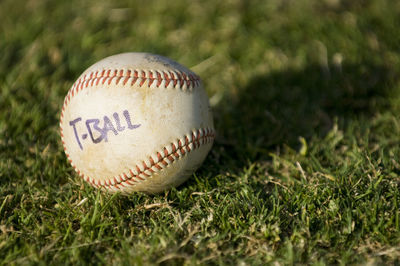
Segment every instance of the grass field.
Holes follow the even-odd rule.
[[[294,264],[400,264],[400,2],[387,0],[353,1],[330,0],[208,1],[78,1],[2,0],[0,4],[0,261],[3,265],[36,264],[40,265],[87,264],[187,265],[198,264],[229,265]],[[213,148],[203,165],[188,181],[176,189],[154,196],[137,193],[127,196],[100,193],[82,181],[67,162],[58,134],[58,121],[63,99],[71,85],[88,66],[107,56],[126,51],[145,51],[167,56],[189,67],[202,77],[212,105],[218,135]]]

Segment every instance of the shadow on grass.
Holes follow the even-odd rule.
[[[308,138],[325,135],[332,127],[337,117],[341,127],[345,126],[349,119],[356,119],[360,116],[372,116],[377,110],[381,110],[387,106],[387,99],[391,93],[391,86],[395,80],[393,73],[387,67],[371,64],[362,65],[345,65],[327,70],[317,66],[310,66],[304,69],[279,72],[256,77],[244,87],[239,89],[239,94],[227,97],[214,109],[215,123],[217,127],[218,137],[213,150],[212,156],[209,160],[216,161],[214,166],[219,165],[216,173],[241,168],[251,161],[265,160],[269,158],[268,154],[286,145],[297,150],[300,144],[299,137]]]

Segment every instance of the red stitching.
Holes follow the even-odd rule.
[[[144,168],[143,172],[147,170],[148,168],[149,170],[149,168],[144,160],[142,163]]]
[[[170,79],[167,73],[168,72],[163,72],[165,80],[166,80],[165,87],[169,87],[168,86],[170,82]]]
[[[115,187],[116,189],[120,189],[120,187],[125,187],[128,185],[133,185],[138,182],[136,179],[143,181],[147,178],[151,176],[151,174],[156,172],[152,168],[153,166],[160,170],[164,169],[160,165],[161,162],[165,167],[184,156],[186,154],[185,147],[190,153],[190,151],[200,147],[200,142],[207,143],[211,142],[215,137],[215,135],[212,130],[207,128],[203,130],[196,130],[197,136],[198,137],[194,137],[194,132],[192,132],[192,141],[189,141],[189,137],[185,136],[186,145],[182,145],[181,140],[178,140],[178,148],[181,152],[181,156],[176,151],[176,147],[174,143],[171,143],[172,149],[170,154],[165,146],[163,149],[164,156],[157,152],[158,161],[156,164],[151,156],[149,158],[150,166],[147,165],[145,161],[142,161],[141,164],[143,166],[143,170],[140,169],[140,164],[135,165],[134,167],[128,170],[130,175],[129,177],[126,173],[116,176],[112,177],[104,181],[102,185],[100,181],[86,176],[82,173],[81,174],[75,165],[74,168],[82,178],[95,187]],[[193,149],[190,149],[189,145],[193,144]],[[146,171],[151,172],[150,176]],[[205,133],[201,136],[200,132]],[[168,159],[168,163],[165,159]],[[71,164],[73,162],[70,160]],[[136,170],[136,175],[134,170]],[[173,154],[175,158],[172,156]],[[144,176],[145,178],[141,177]]]
[[[131,84],[132,87],[135,84],[138,78],[142,79],[141,80],[139,86],[143,86],[148,79],[148,88],[157,80],[156,87],[161,86],[163,80],[165,80],[165,89],[173,80],[173,87],[176,87],[178,84],[181,88],[186,82],[187,88],[194,87],[199,84],[199,78],[193,74],[188,74],[183,72],[161,71],[155,71],[155,77],[152,71],[147,71],[141,70],[141,74],[140,78],[137,70],[133,70],[133,78]],[[117,78],[116,83],[117,85],[123,79],[124,86],[132,76],[132,70],[127,70],[125,74],[123,69],[111,69],[105,70],[97,71],[86,74],[82,77],[77,80],[73,85],[69,93],[75,96],[78,92],[84,88],[95,85],[97,86],[100,82],[104,85],[105,84],[111,85],[114,78]]]
[[[176,79],[175,78],[174,73],[170,71],[169,71],[171,78],[173,81],[173,86],[175,89],[178,80]]]
[[[182,73],[183,81],[184,84],[186,82],[188,89],[190,86],[190,81],[188,79],[187,75],[184,73]]]
[[[165,166],[167,166],[185,155],[184,147],[190,152],[191,150],[188,145],[193,144],[193,150],[200,147],[200,141],[203,141],[204,143],[208,143],[214,139],[215,135],[212,130],[207,128],[201,131],[205,131],[202,137],[199,130],[197,130],[197,137],[195,138],[192,132],[193,138],[191,142],[189,142],[189,138],[185,137],[186,141],[185,145],[183,147],[180,140],[178,140],[178,147],[181,152],[181,156],[176,151],[175,143],[171,143],[172,149],[171,153],[169,153],[167,147],[162,148],[164,155],[163,157],[160,153],[161,152],[157,152],[158,162],[156,164],[151,156],[149,158],[150,166],[147,165],[145,161],[143,161],[135,166],[129,170],[130,176],[124,174],[125,180],[121,178],[122,181],[118,181],[115,177],[111,178],[104,182],[104,185],[100,184],[98,186],[105,187],[115,187],[119,190],[119,186],[125,186],[124,183],[129,183],[127,184],[132,185],[129,181],[137,182],[135,178],[139,179],[143,181],[146,179],[140,176],[150,177],[151,175],[147,174],[146,171],[153,173],[155,172],[152,168],[154,165],[158,170],[162,170],[162,168],[159,164],[161,163]],[[111,184],[113,183],[108,181],[113,179],[115,184]],[[139,169],[141,164],[143,166],[143,170]],[[170,162],[165,161],[166,157]],[[136,170],[137,174],[134,173],[134,169]],[[174,154],[175,158],[172,156]]]
[[[110,85],[112,81],[115,76],[114,76],[110,78],[109,77],[108,84],[109,85]]]
[[[151,72],[149,72],[149,76],[148,80],[149,79],[148,86],[149,88],[154,81],[156,79],[153,77],[153,73]]]
[[[128,70],[126,76],[124,80],[123,85],[127,85],[126,84],[129,79],[131,75],[131,70]]]
[[[168,166],[168,163],[163,159],[162,158],[161,162],[164,166]]]
[[[135,175],[132,171],[132,169],[129,169],[129,171],[132,177],[133,176]]]
[[[135,69],[134,74],[134,76],[132,82],[131,81],[131,86],[133,86],[136,82],[138,78],[138,73]]]
[[[142,77],[141,77],[142,79],[141,84],[140,82],[139,86],[142,87],[146,80],[146,75],[145,71],[141,71],[142,73]]]
[[[155,86],[159,87],[160,86],[162,82],[162,78],[160,73],[157,71],[156,70],[157,80],[157,85]]]

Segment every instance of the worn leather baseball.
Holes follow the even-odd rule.
[[[147,53],[125,53],[108,57],[96,63],[87,69],[72,86],[65,99],[60,118],[60,133],[66,156],[73,167],[82,178],[95,187],[114,192],[124,192],[141,191],[149,193],[157,193],[181,184],[201,165],[212,145],[215,136],[212,115],[207,95],[198,76],[183,66],[165,57]]]

